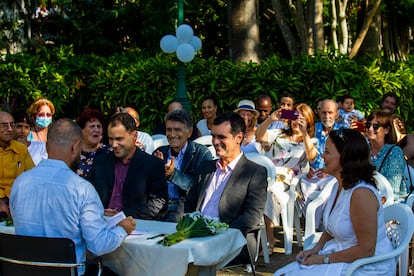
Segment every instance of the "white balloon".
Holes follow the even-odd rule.
[[[161,39],[160,44],[160,46],[163,52],[168,53],[174,53],[176,50],[178,46],[178,42],[176,37],[172,35],[166,35]]]
[[[193,46],[195,52],[199,51],[200,50],[202,46],[202,42],[200,38],[196,36],[193,36],[190,42],[188,43]]]
[[[184,44],[180,44],[177,48],[176,54],[178,59],[183,62],[186,63],[192,61],[195,55],[195,54],[193,46],[187,43],[182,43]]]
[[[186,43],[190,41],[192,39],[193,35],[193,31],[192,27],[186,24],[182,24],[177,28],[176,33],[177,40],[181,43]]]

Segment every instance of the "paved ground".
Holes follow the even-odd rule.
[[[259,257],[259,259],[256,265],[256,276],[272,276],[275,271],[279,268],[295,260],[295,256],[299,250],[296,241],[294,241],[293,248],[293,255],[285,255],[284,252],[283,237],[283,233],[282,228],[277,227],[275,231],[276,242],[273,255],[270,258],[270,264],[263,264],[263,257]],[[217,275],[220,276],[248,275],[252,275],[252,273],[248,273],[244,271],[244,267],[235,267],[233,268],[229,268],[217,271]]]

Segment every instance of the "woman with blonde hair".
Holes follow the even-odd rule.
[[[279,205],[280,202],[286,203],[289,199],[289,195],[285,192],[288,188],[290,181],[295,175],[309,171],[309,162],[313,162],[318,154],[317,149],[317,141],[315,137],[315,116],[312,109],[306,104],[302,103],[297,105],[295,109],[296,113],[294,113],[296,117],[289,120],[289,128],[285,129],[267,129],[272,122],[283,120],[282,109],[275,110],[256,130],[256,139],[262,143],[264,149],[266,149],[266,155],[272,160],[276,168],[277,174],[276,184],[269,187],[265,209],[265,221],[269,246],[268,250],[269,254],[273,254],[273,247],[275,242],[273,229],[278,220],[281,209]]]
[[[31,130],[28,136],[28,141],[35,141],[46,142],[47,140],[48,127],[52,122],[52,118],[55,113],[55,108],[52,102],[45,98],[38,98],[29,106],[28,112],[32,119],[33,123]]]

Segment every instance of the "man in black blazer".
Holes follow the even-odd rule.
[[[228,223],[230,227],[239,229],[246,237],[250,255],[250,260],[245,248],[239,256],[242,263],[249,264],[254,258],[256,246],[256,233],[259,228],[262,221],[267,192],[266,169],[248,160],[240,150],[240,146],[243,140],[246,129],[245,123],[239,114],[232,112],[228,112],[219,116],[214,120],[214,124],[211,132],[213,137],[213,143],[219,160],[206,162],[202,165],[202,169],[198,175],[195,183],[188,195],[185,207],[185,212],[190,212],[198,210],[205,215],[214,217],[218,217],[220,221]]]
[[[169,199],[168,206],[168,211],[164,219],[166,221],[177,222],[184,215],[184,204],[187,193],[193,185],[196,175],[199,171],[202,163],[207,160],[212,160],[212,154],[206,146],[192,142],[189,139],[193,130],[191,115],[185,110],[174,110],[166,114],[165,118],[166,126],[166,134],[169,144],[168,146],[162,146],[154,152],[154,155],[164,160],[166,175],[168,182]]]
[[[131,216],[142,219],[161,219],[167,209],[168,193],[164,165],[161,160],[142,151],[135,146],[137,135],[134,119],[128,113],[118,113],[111,117],[108,126],[108,131],[109,143],[114,151],[95,157],[90,176],[88,179],[94,186],[100,197],[105,209],[105,215],[111,216],[122,210],[127,216]]]

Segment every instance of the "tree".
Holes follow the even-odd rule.
[[[2,12],[0,18],[0,31],[1,35],[0,46],[0,54],[12,54],[17,53],[22,51],[26,48],[28,41],[30,26],[30,12],[32,9],[30,5],[30,1],[24,0],[10,0],[6,1],[0,1],[0,9]]]
[[[260,41],[259,36],[259,28],[257,12],[259,2],[255,0],[229,0],[227,9],[228,9],[229,48],[230,54],[230,59],[235,62],[260,62],[259,53],[259,45]]]

